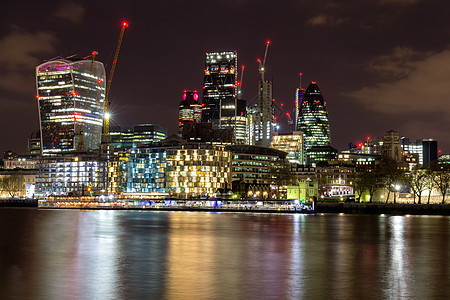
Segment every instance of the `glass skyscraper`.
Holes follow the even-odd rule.
[[[57,59],[39,65],[36,69],[37,100],[39,111],[41,138],[41,149],[43,154],[79,150],[90,150],[98,148],[101,138],[103,122],[106,80],[106,75],[104,65],[97,61],[86,60],[72,61],[65,59]]]
[[[326,103],[317,84],[313,81],[308,87],[305,92],[302,100],[299,104],[299,108],[298,129],[303,132],[305,149],[306,155],[312,147],[319,147],[330,146],[330,130],[327,111],[326,108]]]
[[[213,123],[214,128],[220,128],[221,112],[221,107],[222,103],[228,107],[228,102],[233,102],[237,94],[237,52],[206,53],[206,62],[204,71],[203,100],[202,123]]]

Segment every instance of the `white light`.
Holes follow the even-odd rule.
[[[105,113],[104,117],[105,119],[109,119],[111,115],[109,114],[111,113],[106,112],[108,113]]]

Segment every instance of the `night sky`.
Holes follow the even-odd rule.
[[[316,80],[327,103],[333,146],[340,150],[347,149],[349,143],[362,141],[367,136],[382,137],[387,130],[395,130],[412,140],[434,137],[443,153],[450,153],[450,17],[450,2],[441,0],[299,1],[230,0],[226,1],[8,1],[2,4],[0,16],[0,151],[11,150],[21,153],[26,150],[27,137],[39,128],[35,86],[35,66],[50,58],[77,54],[82,57],[87,56],[94,50],[99,52],[97,59],[110,67],[123,20],[131,24],[126,30],[110,94],[112,125],[131,125],[141,123],[155,123],[169,128],[169,134],[175,133],[178,123],[178,105],[185,89],[202,90],[205,52],[237,50],[239,66],[244,65],[243,98],[251,101],[256,96],[258,75],[257,57],[263,57],[266,40],[271,40],[266,66],[266,78],[274,80],[274,98],[291,112],[294,106],[295,89],[299,86],[299,73],[303,72],[303,87]]]

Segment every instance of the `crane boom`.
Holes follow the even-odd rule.
[[[106,88],[105,96],[104,109],[104,132],[103,130],[104,135],[109,135],[109,102],[108,98],[110,89],[116,66],[118,58],[121,45],[126,27],[128,27],[128,23],[123,21],[122,26],[122,27],[119,38],[115,53],[110,72],[109,77]]]
[[[261,76],[261,80],[264,81],[265,65],[267,57],[268,49],[271,42],[269,39],[266,43],[266,46],[263,60],[259,59],[258,58],[259,67],[259,71]]]
[[[241,70],[240,81],[238,83],[239,85],[238,96],[241,96],[242,92],[243,77],[244,75],[245,66],[243,65],[242,64]]]

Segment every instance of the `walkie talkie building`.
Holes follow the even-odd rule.
[[[43,154],[64,152],[78,150],[91,150],[97,148],[100,144],[103,124],[106,78],[106,72],[103,64],[99,62],[90,60],[72,61],[65,59],[57,59],[42,64],[36,67],[36,83],[41,135],[41,149]]]

